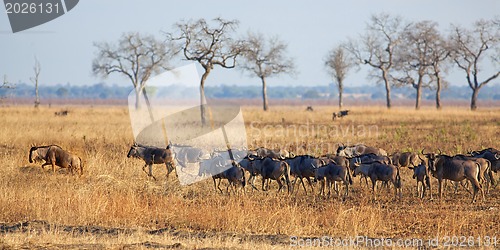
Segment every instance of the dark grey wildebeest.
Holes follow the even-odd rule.
[[[422,200],[425,196],[426,190],[428,187],[429,191],[431,200],[432,198],[432,194],[430,178],[430,174],[427,166],[424,160],[423,162],[423,159],[419,165],[415,167],[411,166],[407,167],[412,170],[413,170],[414,175],[413,173],[412,179],[416,179],[417,185],[417,197],[421,198]]]
[[[492,148],[488,148],[480,151],[474,151],[470,153],[472,157],[479,158],[483,158],[489,160],[491,164],[491,170],[496,173],[496,172],[500,171],[500,151],[496,149]]]
[[[481,185],[479,180],[480,176],[480,164],[475,161],[457,159],[450,156],[440,154],[428,153],[423,155],[427,156],[430,171],[433,176],[438,179],[438,188],[439,198],[442,199],[442,184],[443,180],[449,180],[459,182],[466,179],[470,181],[473,187],[474,193],[473,192],[472,202],[475,202],[477,194],[480,190],[484,201],[484,193]]]
[[[142,169],[148,176],[156,180],[152,173],[152,164],[165,164],[167,172],[167,179],[169,175],[175,168],[174,159],[174,155],[169,145],[165,148],[161,148],[136,144],[134,143],[131,147],[127,155],[128,158],[132,157],[137,158],[144,160],[145,164]],[[144,169],[148,166],[148,172]]]
[[[376,182],[381,181],[385,182],[390,181],[394,185],[395,191],[395,197],[399,196],[400,197],[402,196],[401,189],[401,180],[399,170],[399,168],[391,164],[386,164],[379,162],[371,162],[373,163],[361,164],[356,163],[356,168],[354,172],[354,177],[358,172],[358,168],[363,169],[364,173],[369,177],[372,183],[372,190],[374,198],[376,199]]]
[[[290,167],[290,171],[291,175],[295,177],[295,178],[292,184],[292,193],[295,189],[295,186],[298,179],[302,184],[302,185],[307,196],[307,191],[303,179],[305,178],[308,182],[313,192],[314,190],[311,179],[315,177],[315,169],[319,168],[320,166],[325,165],[325,161],[322,160],[309,155],[301,155],[296,157],[284,159]]]
[[[325,186],[328,185],[328,197],[330,197],[332,184],[336,184],[337,180],[345,184],[345,196],[348,196],[349,192],[349,188],[348,186],[353,184],[350,168],[346,166],[338,165],[332,162],[331,162],[326,165],[315,169],[315,179],[321,183],[321,186],[319,195],[324,195],[325,190]],[[339,194],[337,188],[335,188],[337,195]]]
[[[238,189],[241,188],[244,192],[245,182],[245,175],[244,170],[238,163],[234,162],[233,162],[229,168],[218,174],[212,176],[214,184],[216,191],[218,190],[222,193],[223,192],[221,188],[220,187],[220,180],[223,179],[227,179],[229,183],[229,184],[226,189],[229,194],[229,188],[230,186],[235,194],[236,194]],[[219,182],[217,183],[216,181],[218,178]]]
[[[268,157],[264,158],[251,160],[250,163],[252,167],[261,174],[262,178],[262,190],[267,192],[268,186],[266,189],[265,184],[269,179],[276,180],[279,186],[278,193],[284,187],[283,180],[287,186],[288,193],[292,192],[291,191],[290,178],[290,168],[288,164],[284,161],[279,160]]]
[[[29,155],[29,162],[31,163],[41,161],[45,162],[40,166],[43,168],[47,165],[52,165],[52,171],[55,172],[55,167],[56,165],[62,168],[67,168],[72,174],[76,170],[81,175],[83,174],[84,164],[80,157],[77,156],[66,151],[59,146],[55,145],[51,145],[47,146],[35,146],[31,147]]]

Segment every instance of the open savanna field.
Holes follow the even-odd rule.
[[[403,195],[401,199],[394,198],[393,189],[380,188],[377,201],[373,200],[369,188],[356,177],[349,196],[345,199],[334,196],[329,198],[304,193],[302,188],[295,194],[277,193],[277,182],[271,182],[271,191],[252,191],[247,185],[245,194],[231,195],[215,192],[211,179],[182,187],[174,174],[165,179],[165,165],[155,165],[153,172],[158,181],[150,180],[142,170],[143,161],[126,157],[133,140],[127,107],[54,106],[37,110],[31,107],[0,107],[0,247],[29,248],[165,248],[169,247],[190,249],[198,248],[287,249],[291,244],[308,244],[300,238],[330,236],[333,240],[359,236],[374,239],[410,240],[421,239],[425,245],[429,239],[438,239],[441,247],[448,238],[448,243],[484,247],[487,236],[496,239],[500,248],[500,188],[492,189],[485,199],[471,204],[471,196],[462,186],[455,195],[449,184],[442,201],[436,198],[437,182],[432,180],[434,199],[416,197],[416,184],[410,169],[401,169]],[[500,108],[483,108],[473,112],[463,107],[438,110],[426,108],[416,111],[411,108],[354,107],[346,117],[332,121],[332,112],[338,111],[335,107],[322,106],[314,107],[314,112],[307,112],[303,106],[287,107],[271,107],[271,111],[263,112],[258,106],[242,107],[250,149],[262,146],[273,148],[284,148],[297,154],[321,155],[334,152],[338,143],[354,144],[361,143],[384,148],[389,154],[398,151],[435,151],[439,149],[448,154],[465,153],[470,149],[478,150],[489,147],[500,148]],[[30,146],[56,144],[80,156],[85,164],[84,176],[68,175],[66,169],[58,169],[56,173],[40,167],[41,163],[29,164],[28,155]],[[68,116],[55,116],[53,112],[69,109]],[[452,242],[451,236],[460,237]]]

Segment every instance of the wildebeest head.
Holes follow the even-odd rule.
[[[441,153],[442,153],[440,149],[440,154],[430,153],[424,153],[424,149],[422,149],[421,153],[427,158],[428,164],[428,168],[432,171],[436,171],[436,169],[435,164],[439,157]]]
[[[38,148],[34,146],[32,147],[31,147],[29,155],[29,162],[32,163],[35,161],[37,161],[40,157],[37,151]]]
[[[137,151],[138,146],[135,142],[131,147],[127,155],[128,158],[133,157],[138,157],[138,149]]]

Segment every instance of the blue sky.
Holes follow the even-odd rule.
[[[371,14],[383,12],[401,16],[409,21],[430,20],[438,22],[442,31],[446,31],[451,23],[467,26],[480,18],[488,19],[500,15],[500,1],[492,0],[469,1],[463,0],[431,0],[409,1],[394,0],[334,1],[264,1],[260,0],[244,1],[157,1],[81,0],[75,8],[61,17],[43,25],[16,34],[12,34],[4,8],[0,13],[0,76],[7,75],[9,82],[28,82],[33,73],[34,55],[40,61],[42,69],[40,77],[41,84],[60,84],[70,83],[74,85],[91,84],[98,82],[129,84],[126,79],[116,75],[103,80],[91,74],[91,64],[95,54],[94,42],[108,41],[115,43],[123,32],[135,31],[162,36],[161,31],[172,32],[174,23],[180,20],[204,18],[211,19],[219,16],[226,19],[237,19],[241,22],[238,31],[241,36],[249,30],[261,32],[268,36],[277,35],[288,44],[289,55],[295,59],[298,73],[295,77],[284,76],[268,79],[270,85],[325,85],[332,81],[323,65],[323,60],[328,51],[335,45],[363,32]],[[260,84],[259,79],[250,77],[238,70],[229,70],[218,68],[209,76],[207,84]],[[366,69],[358,72],[353,71],[347,76],[346,85],[360,85],[374,82],[367,78]],[[447,79],[459,85],[465,84],[465,78],[460,71],[452,70]],[[186,65],[186,61],[176,60],[172,66]]]

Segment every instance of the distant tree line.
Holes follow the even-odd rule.
[[[436,108],[441,109],[441,90],[447,86],[445,75],[452,66],[458,68],[464,76],[464,82],[472,91],[470,106],[472,110],[477,109],[477,99],[479,95],[479,90],[495,79],[500,75],[500,18],[489,20],[480,19],[475,22],[468,28],[453,24],[450,25],[450,31],[447,35],[441,33],[436,22],[428,20],[409,22],[398,16],[382,13],[371,16],[366,28],[366,32],[358,37],[337,45],[330,51],[325,60],[325,65],[337,84],[339,96],[339,106],[342,106],[342,94],[343,82],[350,69],[364,65],[371,69],[370,78],[376,79],[384,85],[386,94],[386,107],[391,109],[391,89],[395,86],[411,86],[415,91],[415,108],[419,110],[424,88],[433,89],[435,93]],[[487,65],[493,68],[492,72],[486,72]]]
[[[41,99],[126,99],[133,89],[124,85],[98,83],[97,84],[80,86],[67,84],[47,85],[40,86],[39,93]],[[270,99],[332,99],[339,95],[335,82],[329,85],[313,86],[270,86],[268,93]],[[244,86],[235,84],[229,85],[222,84],[215,86],[207,86],[205,90],[207,98],[211,98],[256,99],[261,98],[262,91],[254,85],[250,86]],[[345,95],[362,95],[371,100],[381,100],[385,99],[385,90],[383,86],[364,85],[366,86],[348,86],[344,87],[343,91]],[[33,85],[28,83],[16,83],[15,88],[11,87],[0,88],[0,97],[23,98],[34,98]],[[451,85],[443,91],[443,99],[456,99],[465,100],[470,98],[469,90],[469,86],[459,86]],[[497,85],[485,86],[483,91],[479,92],[479,98],[486,100],[500,100],[500,87]],[[396,99],[402,99],[415,98],[415,92],[410,90],[414,88],[410,86],[395,87],[392,93]],[[175,86],[177,93],[163,93],[161,94],[174,99],[182,99],[184,94],[198,90],[194,88]],[[422,93],[422,98],[428,100],[434,100],[435,91],[431,89],[424,89]]]

